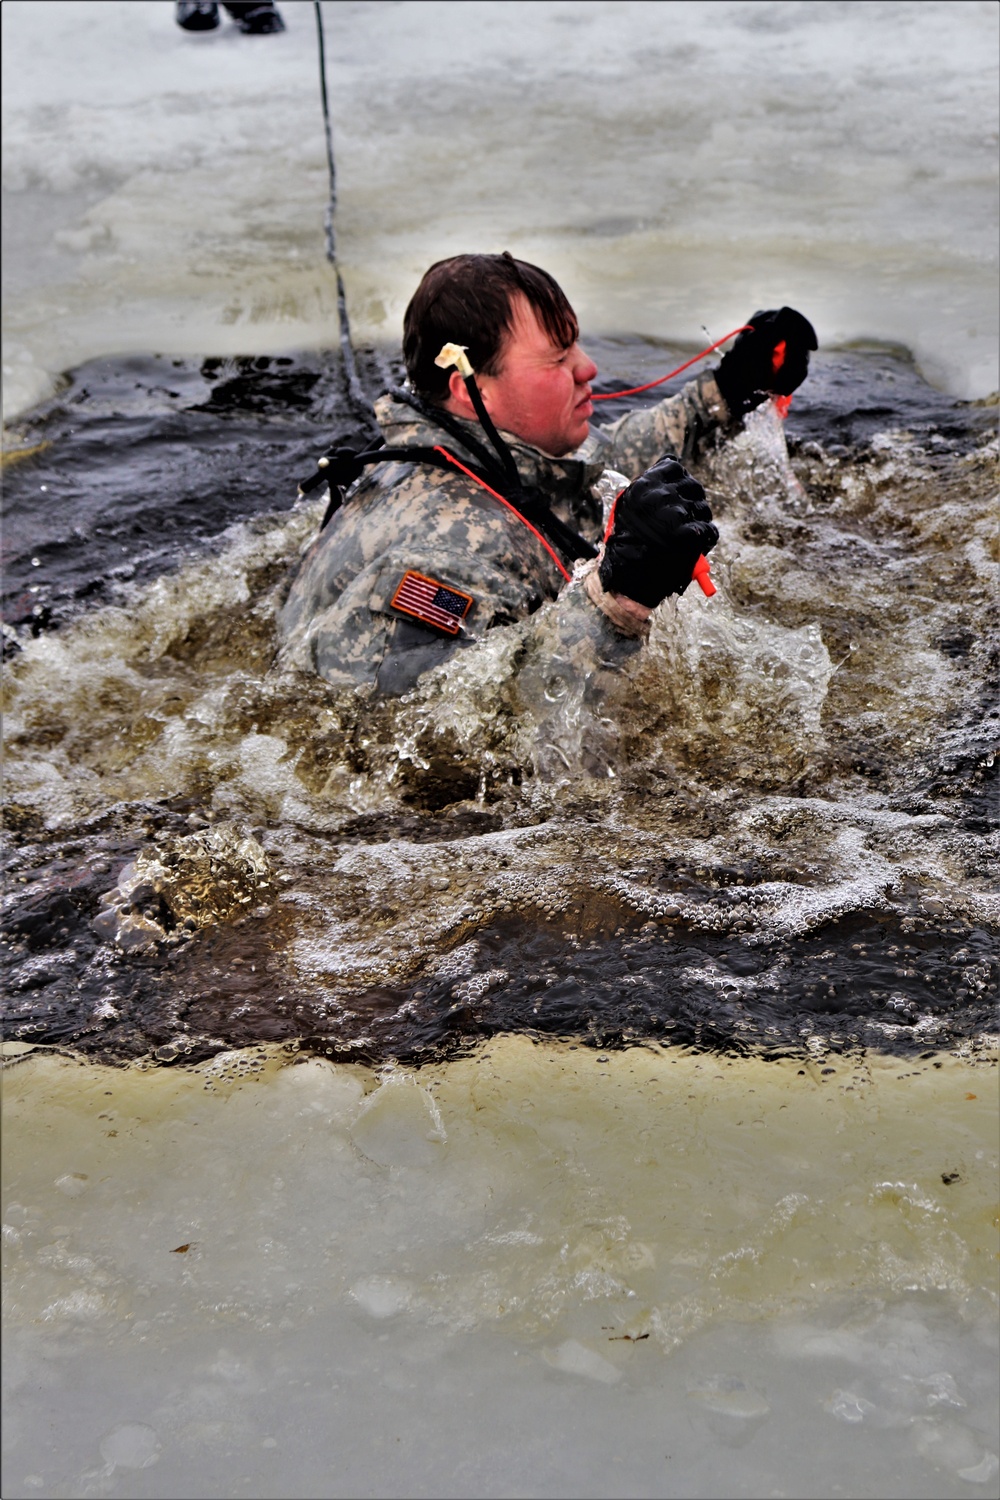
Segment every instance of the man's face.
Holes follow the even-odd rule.
[[[513,299],[513,320],[502,351],[500,374],[476,376],[487,409],[496,426],[557,457],[574,451],[586,438],[593,409],[590,384],[598,369],[576,342],[566,350],[555,343],[542,326],[528,300],[520,294]]]

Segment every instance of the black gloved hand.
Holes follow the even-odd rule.
[[[700,484],[674,458],[664,457],[622,491],[615,505],[613,526],[599,570],[601,586],[608,593],[618,594],[651,609],[672,593],[682,594],[690,582],[698,557],[709,552],[718,542],[718,531],[711,521],[712,513]]]
[[[738,417],[758,406],[770,395],[790,395],[804,380],[808,371],[809,352],[818,347],[815,329],[804,316],[792,308],[784,307],[779,310],[758,311],[748,320],[751,330],[740,334],[715,371],[717,385],[733,417]]]

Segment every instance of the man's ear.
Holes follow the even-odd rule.
[[[460,409],[463,415],[467,415],[470,419],[478,420],[476,412],[468,393],[463,375],[454,367],[449,376],[449,397]]]

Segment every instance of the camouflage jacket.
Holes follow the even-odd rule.
[[[316,672],[333,685],[375,684],[382,693],[397,695],[411,688],[419,675],[474,644],[491,628],[523,620],[567,588],[563,577],[535,533],[473,480],[419,463],[392,461],[369,468],[348,492],[345,503],[316,538],[303,559],[279,619],[283,663]],[[668,451],[690,465],[729,418],[712,375],[708,371],[659,404],[630,412],[605,429],[595,427],[579,451],[557,459],[505,432],[523,484],[541,491],[556,514],[589,540],[599,541],[603,525],[602,490],[622,487],[601,475],[635,477]],[[457,636],[448,635],[392,607],[393,596],[407,571],[472,596],[473,603]],[[451,436],[390,395],[375,404],[385,442],[392,447],[444,445],[465,463],[474,460]],[[578,587],[570,586],[575,597],[570,612],[594,617],[586,625],[608,637],[601,649],[623,639]],[[469,422],[469,434],[482,435],[479,425]]]

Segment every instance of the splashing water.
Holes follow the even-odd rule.
[[[21,836],[10,855],[11,1037],[75,1044],[104,1056],[201,1057],[221,1047],[277,1037],[356,1057],[426,1056],[496,1031],[526,1028],[597,1040],[663,1038],[771,1052],[810,1045],[908,1047],[967,1044],[989,1027],[993,901],[987,885],[988,656],[978,629],[989,616],[990,452],[977,435],[988,410],[951,403],[947,438],[926,396],[923,431],[870,432],[844,445],[835,404],[848,370],[857,389],[888,368],[919,416],[920,384],[892,359],[836,356],[819,369],[803,417],[826,437],[798,442],[790,465],[783,424],[766,409],[704,471],[722,532],[712,601],[692,591],[659,609],[648,646],[616,672],[556,650],[558,601],[525,627],[501,627],[394,701],[338,691],[274,665],[273,623],[291,567],[316,526],[322,501],[237,522],[223,534],[223,562],[194,559],[146,584],[120,583],[120,602],[81,612],[60,631],[23,629],[8,671],[8,820]],[[59,404],[41,419],[56,468],[64,445]],[[236,399],[259,404],[269,370]]]

